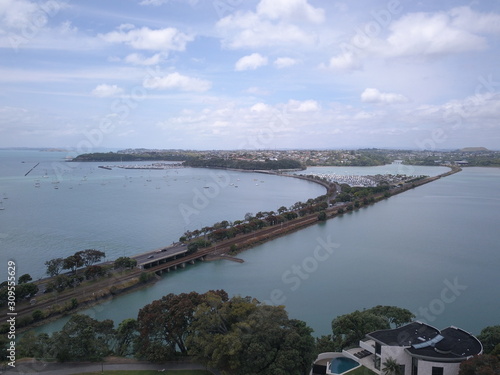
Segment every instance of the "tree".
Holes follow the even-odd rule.
[[[385,319],[372,313],[365,311],[359,311],[357,310],[351,313],[339,316],[332,321],[333,342],[341,349],[350,346],[358,344],[359,340],[363,339],[367,333],[382,329],[388,329],[390,326]]]
[[[85,270],[84,275],[85,273],[85,278],[89,280],[97,277],[101,277],[105,275],[106,274],[106,270],[102,267],[97,265],[91,265],[93,266],[88,266]]]
[[[405,324],[409,323],[415,319],[415,315],[410,311],[406,309],[393,306],[385,306],[379,305],[374,307],[367,310],[365,310],[383,318],[392,326],[399,327]]]
[[[205,300],[207,294],[201,295],[195,292],[187,293],[183,293],[178,295],[170,294],[143,307],[139,312],[137,322],[137,328],[139,335],[137,342],[137,356],[151,361],[162,361],[173,358],[177,353],[177,348],[183,355],[187,354],[186,338],[189,332],[196,308]],[[227,300],[227,294],[223,291],[212,291],[211,293],[215,294],[224,300]]]
[[[22,284],[18,284],[16,287],[16,298],[18,301],[24,299],[29,298],[37,294],[39,289],[34,283],[26,283]]]
[[[18,282],[20,284],[26,283],[32,280],[32,277],[28,274],[24,274],[19,277]]]
[[[134,319],[124,319],[118,326],[116,333],[116,342],[114,351],[116,355],[121,356],[126,356],[134,354],[134,344],[138,336],[137,327],[137,321]]]
[[[499,374],[500,364],[500,357],[493,355],[484,354],[482,355],[475,356],[461,363],[460,366],[459,375],[495,375]]]
[[[495,326],[488,326],[482,329],[480,334],[477,337],[483,346],[483,350],[485,354],[490,354],[497,345],[500,344],[500,324]]]
[[[120,257],[116,259],[114,263],[114,267],[115,269],[126,268],[132,268],[136,267],[138,261],[129,257]]]
[[[327,217],[326,212],[324,211],[320,211],[318,215],[318,221],[326,221]]]
[[[45,262],[47,269],[46,273],[51,277],[57,276],[63,268],[64,259],[62,258],[56,258]]]
[[[64,326],[62,330],[53,334],[52,339],[54,345],[55,357],[60,361],[78,361],[85,360],[96,361],[100,360],[111,353],[111,345],[114,338],[113,320],[98,321],[86,315],[74,314]]]
[[[400,366],[395,359],[394,359],[390,357],[381,365],[385,366],[382,369],[385,375],[403,375]]]
[[[106,256],[104,252],[94,249],[86,249],[88,250],[79,251],[75,253],[75,256],[79,256],[83,265],[87,267],[92,265],[102,260]]]
[[[226,301],[215,295],[207,296],[207,301],[200,305],[196,311],[187,341],[190,354],[206,365],[217,368],[225,374],[231,374],[236,373],[240,375],[260,374],[264,375],[287,374],[302,374],[308,371],[313,358],[314,340],[311,334],[312,330],[303,322],[297,320],[289,319],[283,306],[274,306],[264,305],[249,297],[234,297]]]
[[[84,265],[83,260],[80,255],[75,254],[68,257],[63,260],[63,267],[61,268],[70,270],[75,274],[76,274],[76,270]]]

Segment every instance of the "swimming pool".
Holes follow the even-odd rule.
[[[342,356],[338,356],[340,357],[333,358],[329,366],[329,372],[332,374],[341,374],[348,371],[360,366],[360,364],[352,359]]]

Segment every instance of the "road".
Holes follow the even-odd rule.
[[[66,375],[90,372],[112,371],[127,370],[155,370],[161,373],[168,374],[170,370],[207,370],[204,366],[199,364],[188,362],[170,362],[158,364],[133,360],[126,360],[126,362],[122,359],[118,358],[116,359],[107,359],[103,362],[80,362],[58,363],[49,363],[38,361],[33,359],[16,363],[16,368],[9,367],[0,370],[0,374],[5,375],[17,375],[21,374],[25,375],[34,374],[61,375]],[[211,374],[220,375],[218,371],[210,369]]]

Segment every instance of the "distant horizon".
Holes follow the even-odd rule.
[[[485,150],[481,150],[463,151],[466,152],[489,151],[498,152],[500,149],[491,149],[481,146],[466,146],[461,148],[439,149],[430,150],[424,149],[399,148],[385,147],[372,147],[320,148],[273,148],[251,149],[205,149],[183,148],[166,148],[144,147],[102,147],[92,151],[86,152],[81,152],[81,154],[87,153],[112,152],[112,150],[150,150],[173,151],[196,151],[200,152],[213,151],[251,151],[255,152],[264,151],[343,151],[369,150],[404,151],[427,152],[446,152],[461,151],[465,149],[477,149],[481,148]],[[49,150],[65,152],[66,151],[71,152],[78,151],[68,147],[57,147],[42,146],[38,147],[22,146],[12,146],[8,147],[0,147],[0,150]]]

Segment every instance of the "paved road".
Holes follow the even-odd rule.
[[[186,252],[188,248],[183,244],[177,243],[173,245],[168,246],[137,255],[130,257],[137,260],[138,265],[151,262],[160,260],[166,258],[172,257],[174,255],[182,254]]]
[[[66,375],[90,372],[96,372],[116,370],[154,370],[164,374],[168,374],[169,370],[186,370],[205,369],[203,365],[187,362],[172,362],[161,364],[154,364],[147,362],[142,362],[134,361],[130,363],[97,362],[73,363],[45,363],[34,360],[17,363],[15,368],[10,367],[6,370],[0,368],[0,374],[5,375],[29,375],[33,374],[58,375]],[[219,371],[213,370],[209,371],[216,375],[220,375]]]

